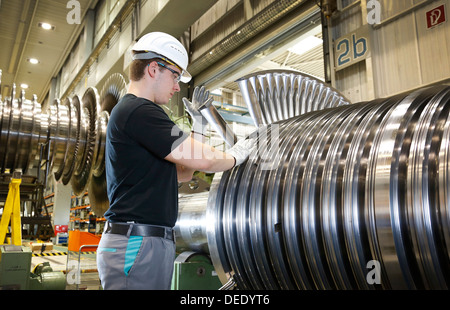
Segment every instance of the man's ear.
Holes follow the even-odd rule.
[[[157,61],[152,61],[147,67],[149,75],[150,75],[150,77],[154,78],[156,74],[157,69],[158,71],[158,66],[156,62]]]

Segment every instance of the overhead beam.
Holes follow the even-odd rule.
[[[53,74],[49,77],[47,82],[41,93],[38,97],[39,100],[42,101],[49,90],[52,82],[52,79],[57,76],[58,73],[61,69],[68,56],[72,50],[75,43],[79,37],[82,30],[86,23],[83,22],[75,26],[75,30],[71,34],[67,47],[58,60],[57,64],[54,68]],[[93,10],[98,0],[90,0],[89,4],[84,10],[81,15],[81,18],[84,19],[89,10]]]
[[[189,3],[185,0],[169,0],[166,4],[141,32],[141,35],[153,31],[160,31],[168,33],[178,38],[182,36],[184,32],[210,8],[218,1],[216,0],[189,0]]]
[[[25,31],[28,35],[31,23],[29,25],[27,31],[25,27],[26,25],[27,16],[30,8],[31,2],[30,0],[26,0],[23,6],[17,31],[12,53],[11,52],[11,57],[8,69],[8,73],[13,74],[11,73],[17,72],[17,68],[19,67],[20,60],[19,55],[22,55],[26,44],[26,40],[24,37]],[[39,0],[36,0],[33,16],[34,16],[37,7],[39,3]],[[22,45],[22,49],[20,49]]]

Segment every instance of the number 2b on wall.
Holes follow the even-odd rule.
[[[354,64],[367,58],[369,54],[370,50],[367,27],[363,26],[354,32],[347,35],[338,39],[334,42],[335,54],[335,58],[336,70],[339,70]]]

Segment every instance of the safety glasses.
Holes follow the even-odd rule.
[[[174,83],[179,83],[181,78],[181,74],[178,72],[174,70],[159,62],[156,63],[159,65],[159,66],[164,68],[168,70],[174,74],[175,76],[174,81],[176,82]]]

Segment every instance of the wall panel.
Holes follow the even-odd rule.
[[[374,60],[374,68],[376,79],[376,97],[382,97],[396,93],[402,90],[410,89],[421,84],[420,71],[417,46],[417,37],[415,27],[411,27],[414,23],[414,17],[412,14],[398,20],[374,31],[373,36],[373,51],[372,56]]]
[[[350,100],[354,101],[359,98],[355,90],[360,89],[361,100],[371,99],[364,96],[371,93],[367,87],[371,87],[363,76],[369,74],[373,75],[374,97],[385,97],[435,83],[450,80],[450,22],[448,21],[432,29],[427,29],[426,12],[442,4],[446,4],[447,13],[447,20],[449,16],[448,1],[392,0],[380,0],[381,16],[381,23],[370,25],[371,34],[369,39],[371,43],[371,57],[373,74],[368,71],[365,61],[337,72],[334,86],[349,96]],[[367,22],[366,0],[362,0],[359,4],[341,13],[336,13],[332,20],[332,38],[335,40],[357,29]],[[343,7],[351,5],[350,1],[343,1]]]
[[[433,82],[444,79],[449,78],[450,74],[450,20],[450,2],[444,0],[447,4],[446,10],[447,18],[447,22],[431,29],[426,29],[426,25],[425,12],[434,7],[441,2],[437,2],[417,11],[416,15],[418,42],[418,51],[420,62],[420,68],[422,75],[422,80],[424,84],[432,83]]]

